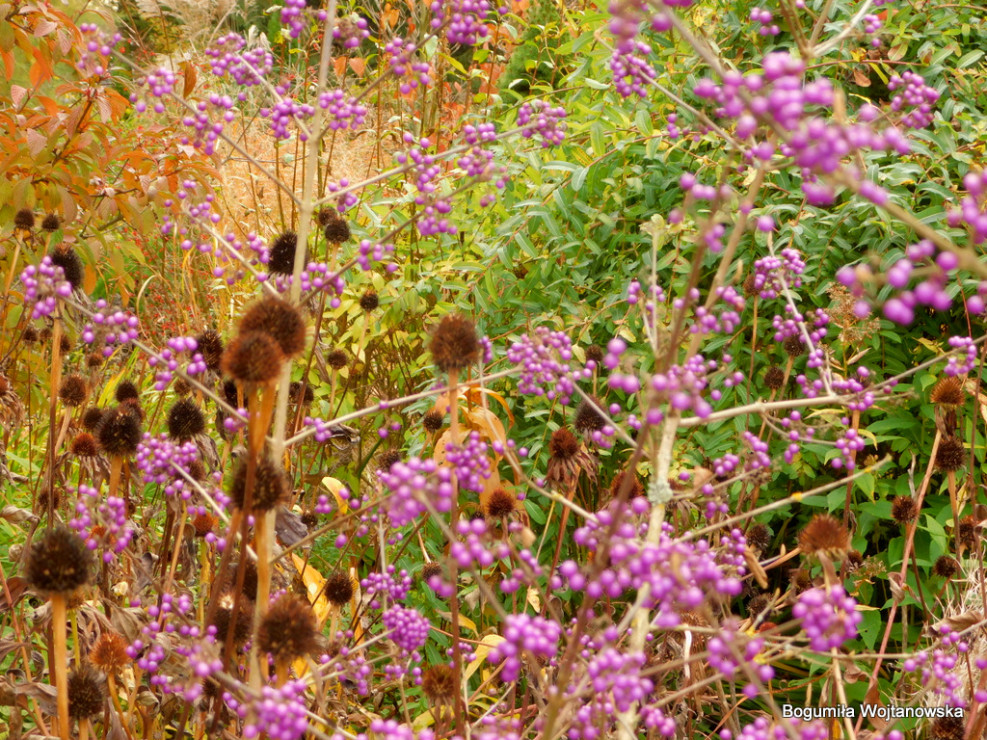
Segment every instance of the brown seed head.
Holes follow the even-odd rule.
[[[268,268],[271,273],[286,275],[293,275],[295,255],[297,250],[297,234],[291,230],[281,233],[271,245]]]
[[[258,462],[255,473],[255,480],[252,498],[252,511],[269,511],[286,499],[289,493],[289,480],[283,469],[271,460],[265,457]],[[230,497],[237,508],[243,508],[246,489],[247,465],[245,460],[240,463],[234,476],[230,492]]]
[[[765,386],[770,390],[777,390],[781,389],[784,383],[784,372],[779,366],[771,366],[766,371],[764,377]]]
[[[799,535],[799,544],[804,554],[811,555],[820,553],[834,560],[841,560],[846,554],[850,548],[849,532],[838,520],[827,514],[817,514],[810,520],[808,524]]]
[[[610,492],[612,498],[617,498],[621,491],[629,475],[627,471],[619,471],[611,483]],[[637,475],[631,475],[629,484],[629,491],[627,495],[627,500],[644,495],[644,491]]]
[[[579,441],[574,434],[564,427],[561,427],[553,433],[550,439],[549,448],[550,455],[554,459],[563,461],[568,460],[574,457],[578,454],[580,447]]]
[[[87,584],[93,567],[94,559],[84,540],[69,528],[62,526],[45,531],[32,545],[27,562],[25,576],[29,584],[36,590],[44,594],[57,594],[66,595]]]
[[[316,217],[318,225],[323,228],[329,224],[334,219],[338,218],[338,211],[330,207],[325,207],[316,212]]]
[[[278,377],[285,358],[278,343],[267,333],[255,331],[238,335],[227,347],[223,356],[222,367],[225,372],[237,380],[246,383],[269,383]]]
[[[790,571],[790,580],[796,594],[802,593],[812,587],[812,580],[809,571],[805,568],[800,568]]]
[[[95,431],[95,435],[104,452],[113,457],[128,457],[134,455],[142,438],[141,421],[134,409],[125,403],[104,412]]]
[[[72,672],[68,678],[69,716],[76,719],[84,719],[102,713],[105,703],[105,693],[103,683],[97,673],[88,665],[84,665]]]
[[[344,350],[336,349],[329,352],[326,356],[326,362],[329,367],[337,371],[347,366],[349,362],[347,353]]]
[[[39,341],[39,334],[36,328],[30,326],[25,328],[22,334],[23,342],[30,343],[34,343]]]
[[[771,542],[771,536],[768,527],[762,523],[755,523],[746,531],[746,540],[748,545],[756,552],[762,554],[767,552]]]
[[[167,419],[167,424],[169,436],[176,440],[185,441],[205,431],[205,418],[202,411],[192,398],[186,398],[176,402],[169,411]]]
[[[61,226],[61,220],[55,213],[48,213],[42,221],[41,228],[50,233],[58,230]]]
[[[123,380],[118,385],[115,391],[115,398],[118,403],[123,403],[129,400],[140,401],[139,391],[136,385],[130,380]]]
[[[35,224],[35,217],[33,211],[25,208],[17,211],[14,217],[14,224],[16,228],[24,230],[32,230]]]
[[[216,330],[208,329],[200,334],[196,339],[198,349],[197,350],[202,356],[208,368],[214,371],[219,371],[224,349],[223,341]]]
[[[93,407],[86,410],[82,416],[81,422],[84,429],[91,431],[95,430],[103,416],[105,410],[95,407]]]
[[[258,574],[256,564],[254,561],[248,559],[244,571],[244,580],[242,588],[244,594],[252,601],[256,601],[258,584]],[[238,564],[230,568],[230,573],[228,587],[231,589],[236,587],[238,575]]]
[[[604,353],[603,348],[598,345],[593,344],[588,346],[585,351],[585,357],[587,362],[592,361],[599,365],[604,358]]]
[[[930,731],[930,735],[931,740],[963,740],[966,736],[964,723],[962,719],[958,717],[939,717],[932,721]]]
[[[101,352],[90,352],[86,358],[86,364],[88,368],[93,369],[101,367],[105,362],[105,358]]]
[[[289,398],[296,406],[300,402],[304,405],[311,404],[315,398],[311,383],[305,383],[303,393],[301,381],[292,381],[289,386]]]
[[[936,576],[949,579],[957,575],[960,571],[960,566],[957,560],[950,556],[946,555],[941,555],[935,562],[933,566],[933,572]]]
[[[217,517],[208,512],[196,515],[192,522],[196,537],[204,537],[208,534],[213,531],[218,521]]]
[[[216,627],[216,639],[219,644],[225,644],[231,629],[233,630],[233,643],[239,645],[247,641],[252,633],[254,604],[249,598],[241,598],[234,617],[234,607],[235,599],[233,593],[227,592],[220,596],[219,604],[209,625]]]
[[[82,283],[84,271],[83,265],[80,258],[77,253],[72,247],[64,250],[55,249],[50,252],[49,256],[53,264],[62,268],[66,282],[67,280],[74,290],[79,288]]]
[[[59,343],[60,351],[63,356],[68,354],[72,350],[73,346],[73,340],[66,334],[62,334],[61,338]]]
[[[786,353],[791,357],[797,357],[805,353],[807,349],[806,345],[798,335],[786,338],[783,343],[783,347]]]
[[[892,502],[892,518],[900,524],[908,524],[916,518],[918,511],[915,501],[909,496],[895,496]]]
[[[434,562],[427,563],[423,568],[421,572],[421,580],[426,583],[432,578],[436,576],[442,576],[443,572],[442,566],[438,563],[433,561]]]
[[[443,372],[463,369],[476,363],[480,356],[480,345],[473,322],[464,316],[456,314],[444,316],[431,340],[430,349],[435,365]]]
[[[367,312],[375,310],[379,305],[379,296],[374,290],[368,290],[359,298],[359,304],[362,309]]]
[[[444,419],[444,415],[434,409],[429,411],[423,416],[422,423],[426,431],[433,434],[443,427]]]
[[[346,573],[338,572],[328,578],[324,587],[324,594],[331,604],[340,607],[350,602],[354,593],[354,588],[352,580]]]
[[[276,341],[283,354],[289,357],[296,355],[304,350],[307,342],[305,323],[299,310],[288,302],[273,296],[268,296],[252,306],[243,317],[240,324],[241,335],[253,332],[264,332]]]
[[[451,705],[457,696],[456,675],[455,670],[447,664],[433,665],[424,671],[422,682],[422,690],[429,702],[436,705]]]
[[[81,432],[72,441],[70,445],[70,454],[80,457],[95,457],[98,453],[98,449],[96,440],[92,435],[86,432]]]
[[[402,460],[402,455],[400,451],[395,449],[387,450],[378,457],[377,462],[377,469],[382,472],[386,472],[390,470],[391,466]]]
[[[58,395],[63,404],[67,407],[74,408],[83,404],[87,398],[88,392],[88,385],[85,378],[81,375],[77,374],[73,374],[66,377],[62,382],[59,389]]]
[[[938,381],[933,388],[930,399],[934,404],[953,408],[954,409],[964,403],[966,399],[966,394],[961,379],[956,376],[947,376]]]
[[[976,550],[979,534],[976,524],[976,521],[972,515],[968,515],[961,518],[957,530],[957,537],[961,545],[970,550]]]
[[[258,634],[258,645],[261,650],[274,656],[276,661],[289,661],[315,653],[319,649],[320,641],[314,613],[307,601],[294,594],[286,594],[278,599],[270,608],[259,627]]]
[[[90,653],[89,658],[91,662],[105,673],[115,673],[133,662],[127,653],[128,643],[122,635],[113,631],[105,631],[99,637]]]
[[[327,223],[324,228],[324,234],[327,241],[331,244],[340,244],[350,239],[351,231],[349,226],[345,219],[344,219],[336,213],[336,217]]]
[[[172,386],[175,393],[180,397],[189,396],[192,392],[193,389],[189,382],[184,379],[179,377],[174,379]]]
[[[484,514],[487,518],[494,519],[503,519],[514,513],[517,509],[517,499],[503,488],[498,488],[493,491],[486,503]]]
[[[575,415],[574,426],[577,431],[584,434],[602,430],[606,425],[606,421],[602,414],[595,407],[604,408],[601,402],[596,397],[590,396],[592,402],[584,400],[578,407]]]
[[[966,450],[962,441],[956,437],[950,436],[942,439],[938,448],[935,460],[935,468],[943,472],[948,472],[955,471],[961,468],[966,464],[967,458]]]

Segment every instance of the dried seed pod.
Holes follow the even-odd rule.
[[[285,358],[278,344],[268,333],[254,331],[237,336],[227,347],[223,356],[222,367],[225,372],[240,382],[249,383],[266,383],[272,381],[278,377]]]
[[[167,424],[169,436],[180,441],[185,441],[205,431],[205,418],[203,412],[191,398],[180,400],[173,405],[168,413]]]
[[[295,306],[277,297],[269,296],[254,304],[246,313],[240,323],[241,336],[251,332],[263,332],[275,340],[284,355],[290,357],[298,354],[304,350],[307,341],[305,324],[300,311]]]
[[[326,581],[323,592],[331,604],[340,607],[350,602],[355,591],[352,580],[347,574],[339,572],[329,577]]]
[[[103,414],[95,431],[96,438],[103,450],[109,455],[115,457],[128,457],[134,455],[142,438],[141,421],[136,408],[127,404],[122,404],[107,411]]]
[[[69,528],[61,526],[47,531],[33,543],[28,557],[25,576],[32,588],[44,594],[69,594],[88,583],[93,569],[94,559],[84,540]]]
[[[314,613],[309,603],[295,594],[286,594],[278,599],[270,608],[259,626],[257,638],[259,647],[262,651],[273,655],[277,661],[291,661],[317,652],[320,646],[320,638]]]
[[[431,340],[430,349],[435,364],[443,372],[463,369],[476,363],[480,356],[480,345],[473,322],[465,316],[454,314],[443,317]]]

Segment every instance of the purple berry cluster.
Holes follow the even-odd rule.
[[[501,678],[507,682],[515,681],[520,677],[523,658],[526,653],[547,660],[552,660],[556,657],[562,632],[560,625],[555,621],[538,616],[523,614],[509,614],[506,618],[502,634],[505,639],[496,645],[489,655],[489,659],[492,664],[503,664]]]
[[[412,522],[415,518],[428,511],[429,506],[439,513],[451,511],[454,488],[452,482],[452,472],[449,468],[441,467],[433,460],[422,460],[414,456],[408,460],[394,463],[388,471],[379,473],[379,478],[389,493],[382,504],[392,525],[396,527],[402,527]]]
[[[32,320],[53,315],[56,311],[59,299],[69,298],[72,294],[72,286],[65,278],[63,269],[53,263],[50,257],[45,255],[37,266],[29,265],[21,272],[20,277],[21,282],[24,287],[24,303],[26,307],[30,307]]]
[[[518,126],[522,128],[522,137],[531,138],[537,134],[542,140],[542,147],[546,148],[561,144],[565,137],[566,125],[564,121],[567,112],[560,106],[551,106],[540,100],[523,103],[519,109],[517,121]]]
[[[509,361],[520,366],[518,388],[521,393],[545,397],[550,400],[557,399],[566,406],[575,392],[575,382],[581,378],[592,378],[592,370],[574,370],[570,365],[573,356],[570,338],[563,332],[550,330],[546,327],[537,327],[533,333],[523,337],[509,347],[506,354]]]
[[[145,432],[143,440],[138,444],[135,465],[142,475],[142,479],[145,484],[163,485],[165,494],[169,496],[177,495],[186,501],[190,500],[193,493],[186,479],[177,470],[182,470],[189,474],[191,466],[201,458],[195,442],[189,441],[180,443],[170,439],[166,433],[155,436]]]
[[[430,621],[413,608],[396,605],[385,611],[382,616],[382,622],[384,626],[390,633],[390,639],[403,651],[408,654],[414,653],[421,649],[426,643],[431,626]]]
[[[86,485],[79,485],[74,517],[69,524],[78,534],[86,539],[87,547],[91,550],[102,549],[104,562],[108,563],[127,548],[134,535],[134,529],[127,515],[127,503],[122,497],[110,496],[103,500],[98,490]]]
[[[807,590],[800,594],[792,612],[795,618],[801,620],[803,629],[808,636],[811,649],[822,652],[828,652],[832,649],[839,648],[846,642],[857,637],[857,628],[863,617],[862,613],[856,611],[857,602],[845,592],[842,585],[836,584],[824,588],[820,587]]]
[[[213,45],[204,51],[211,60],[211,72],[218,77],[230,76],[238,86],[245,87],[260,85],[273,68],[274,58],[270,51],[260,46],[245,50],[247,41],[237,33],[229,33],[219,37]]]

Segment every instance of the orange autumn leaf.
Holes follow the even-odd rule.
[[[366,60],[361,57],[353,57],[349,59],[349,67],[359,76],[363,76],[366,66]]]

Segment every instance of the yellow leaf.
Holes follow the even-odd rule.
[[[536,590],[530,587],[527,591],[527,595],[526,599],[528,604],[537,612],[540,612],[541,606],[540,598]]]
[[[501,635],[491,634],[483,637],[474,652],[476,657],[464,670],[464,680],[468,680],[479,668],[482,663],[486,660],[490,653],[494,648],[506,639]]]
[[[309,601],[319,623],[323,625],[330,612],[331,606],[323,591],[326,580],[317,570],[296,553],[291,552],[292,560],[301,577],[306,589]]]
[[[499,418],[489,410],[480,406],[476,406],[467,412],[467,419],[471,426],[478,430],[490,441],[497,441],[506,447],[507,441],[507,436],[503,425]]]
[[[336,501],[340,514],[346,514],[349,510],[348,501],[339,494],[345,487],[343,483],[337,479],[332,477],[326,477],[322,479],[322,483],[333,495]]]

